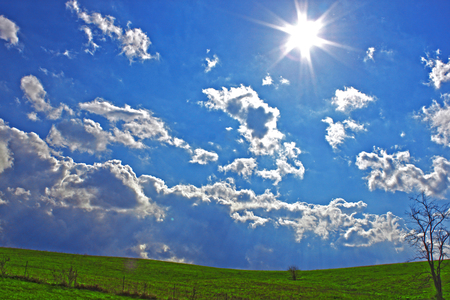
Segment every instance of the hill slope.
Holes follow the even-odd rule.
[[[159,299],[175,298],[182,299],[211,299],[369,299],[431,299],[434,293],[431,283],[424,283],[423,278],[416,275],[427,271],[425,263],[421,262],[339,269],[304,271],[299,272],[300,280],[292,281],[287,271],[253,271],[224,269],[150,260],[79,255],[9,248],[0,248],[0,258],[5,257],[11,258],[6,264],[8,274],[23,276],[26,268],[28,276],[41,279],[51,283],[56,283],[64,270],[67,271],[71,267],[78,272],[77,283],[87,285],[98,285],[112,292],[119,293],[123,290],[142,294],[144,290],[158,296]],[[444,272],[443,276],[444,288],[444,296],[450,297],[450,273]],[[16,280],[9,278],[1,280],[0,292],[6,290],[8,285],[13,285]],[[103,295],[104,299],[117,299],[112,295]],[[53,293],[57,293],[56,289],[68,289],[54,285]]]

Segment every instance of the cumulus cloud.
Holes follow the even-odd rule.
[[[450,94],[445,94],[441,96],[444,100],[444,105],[442,106],[436,101],[434,99],[431,106],[427,108],[424,105],[421,112],[415,117],[422,119],[422,121],[427,123],[433,132],[434,133],[431,137],[432,141],[438,144],[441,144],[447,147],[450,147],[450,103],[449,105],[450,98]]]
[[[202,149],[195,149],[194,153],[192,156],[192,160],[191,158],[190,163],[197,163],[203,165],[210,163],[208,162],[213,162],[218,160],[218,155],[214,152],[210,152],[206,150]]]
[[[153,179],[147,181],[144,185],[148,184],[152,185],[162,194],[171,195],[175,194],[188,199],[195,199],[209,203],[213,202],[229,208],[230,217],[239,222],[251,222],[250,227],[254,228],[271,223],[276,227],[283,226],[290,228],[294,231],[296,241],[300,242],[307,236],[317,236],[333,245],[341,245],[345,247],[367,247],[380,242],[389,242],[400,248],[405,233],[405,229],[402,219],[389,212],[383,215],[367,214],[363,212],[362,217],[356,216],[366,210],[367,204],[361,201],[352,203],[340,198],[332,200],[328,205],[309,204],[304,202],[289,203],[278,199],[279,195],[275,195],[268,190],[263,194],[257,195],[253,190],[237,190],[232,182],[218,182],[198,188],[192,185],[177,185],[171,188],[167,187],[163,181]]]
[[[433,84],[436,89],[440,88],[442,83],[449,82],[450,80],[450,61],[444,63],[439,57],[435,58],[431,58],[427,56],[427,58],[423,57],[422,56],[421,61],[426,65],[424,66],[431,69],[429,76],[430,81],[426,84],[430,85]]]
[[[409,151],[402,151],[392,154],[388,154],[384,149],[376,149],[371,154],[364,151],[358,154],[356,161],[358,168],[362,170],[370,169],[369,175],[365,178],[371,191],[377,189],[383,189],[391,192],[400,191],[409,193],[413,191],[420,192],[424,192],[428,195],[439,197],[443,197],[450,185],[450,162],[441,156],[436,156],[432,158],[432,171],[426,174],[419,168],[409,162],[411,159]]]
[[[60,118],[63,111],[65,110],[71,114],[74,112],[66,105],[62,104],[57,108],[54,108],[46,97],[46,92],[43,87],[40,81],[34,75],[29,75],[25,76],[21,79],[21,88],[29,102],[30,102],[36,111],[39,112],[44,113],[47,118],[50,119],[55,120]],[[38,120],[37,115],[33,113],[29,114],[29,119],[34,121]]]
[[[79,19],[83,20],[86,24],[95,26],[102,34],[120,42],[121,54],[124,54],[128,58],[131,64],[136,59],[144,60],[153,59],[159,59],[159,52],[154,55],[147,52],[151,42],[148,36],[139,28],[129,28],[123,29],[122,27],[115,25],[115,18],[111,16],[103,16],[99,13],[89,13],[85,10],[81,8],[76,0],[71,0],[66,3],[66,7],[76,13]],[[98,47],[98,46],[93,40],[92,28],[83,25],[82,29],[88,37],[88,42],[87,46],[91,48],[85,51],[93,54]]]
[[[326,118],[321,121],[330,125],[326,128],[327,133],[325,137],[327,141],[330,145],[335,151],[339,145],[343,144],[345,139],[350,138],[354,138],[354,136],[347,134],[346,129],[350,130],[354,132],[366,131],[366,130],[363,124],[360,124],[350,118],[341,122],[336,122],[336,124],[330,116]]]
[[[219,62],[219,60],[218,56],[214,54],[213,57],[213,59],[207,58],[209,57],[205,58],[207,64],[205,66],[205,73],[211,72],[212,68],[216,67]]]
[[[12,21],[8,19],[2,15],[0,15],[0,38],[7,41],[12,45],[17,45],[19,40],[17,34],[19,30],[19,27]]]
[[[245,178],[247,178],[252,175],[253,171],[257,168],[257,163],[255,158],[237,158],[231,163],[227,165],[218,167],[219,172],[223,172],[225,173],[230,172],[234,172],[244,177]]]
[[[241,85],[240,87],[228,89],[224,87],[221,91],[211,88],[203,90],[203,93],[207,95],[209,99],[205,104],[208,109],[221,110],[227,113],[231,117],[239,121],[240,125],[238,130],[241,134],[250,144],[250,151],[256,155],[271,155],[276,151],[280,149],[280,142],[285,136],[277,128],[277,121],[279,117],[279,110],[270,106],[259,98],[257,93],[252,88]]]
[[[367,51],[366,50],[366,55],[364,59],[364,62],[368,62],[366,61],[370,60],[374,61],[374,56],[375,48],[373,47],[369,47]]]
[[[335,97],[331,99],[332,104],[337,105],[336,111],[349,112],[356,109],[360,109],[365,107],[371,102],[375,101],[376,99],[375,97],[367,95],[359,91],[352,87],[345,87],[345,90],[341,90],[337,89],[335,93]]]
[[[162,219],[165,213],[164,209],[155,204],[152,200],[143,193],[143,189],[139,184],[139,179],[130,167],[117,160],[109,161],[92,165],[74,162],[70,157],[55,157],[47,144],[34,133],[26,133],[10,127],[1,120],[0,127],[0,145],[6,145],[9,157],[6,158],[7,163],[0,174],[1,181],[0,190],[4,194],[4,198],[13,202],[18,196],[26,197],[30,205],[48,205],[56,207],[72,207],[86,210],[113,211],[117,213],[128,213],[138,216],[153,216],[158,219]]]

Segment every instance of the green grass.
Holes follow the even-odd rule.
[[[0,283],[1,299],[18,299],[23,300],[30,299],[43,299],[54,300],[59,299],[63,300],[70,299],[120,299],[131,299],[128,297],[118,296],[113,294],[103,293],[58,286],[47,284],[42,284],[7,278],[0,278]]]
[[[6,248],[0,248],[0,259],[4,254],[12,259],[7,264],[9,274],[24,276],[26,262],[28,262],[28,276],[35,278],[39,278],[50,283],[54,282],[52,270],[67,269],[71,266],[79,271],[78,282],[87,285],[98,285],[112,292],[121,293],[124,281],[126,291],[142,293],[145,284],[148,291],[162,299],[173,297],[180,299],[191,299],[195,288],[195,299],[229,299],[241,297],[247,299],[384,299],[431,299],[434,294],[432,282],[425,283],[413,275],[426,271],[427,264],[422,262],[338,269],[305,271],[300,272],[300,279],[296,281],[291,280],[287,271],[252,271],[224,269],[158,261],[123,258],[89,256]],[[8,278],[0,279],[0,294],[10,295],[5,299],[28,299],[17,295],[21,291],[37,290],[41,293],[49,293],[41,299],[69,299],[65,296],[70,294],[70,299],[125,299],[116,295],[45,284],[39,284]],[[444,297],[450,298],[450,273],[445,272],[443,276],[444,288]]]

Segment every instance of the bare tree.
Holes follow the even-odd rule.
[[[292,279],[293,280],[297,280],[298,276],[298,274],[299,268],[297,266],[293,265],[291,266],[289,266],[288,271]]]
[[[437,299],[443,299],[441,275],[441,271],[444,266],[443,262],[447,255],[445,252],[450,235],[450,231],[446,228],[446,224],[450,219],[450,208],[449,204],[438,205],[435,200],[428,200],[424,192],[420,196],[410,199],[414,202],[410,207],[410,211],[407,214],[414,228],[406,235],[406,240],[417,249],[418,254],[414,259],[427,260],[430,270],[430,276],[433,280],[436,291],[436,295]]]

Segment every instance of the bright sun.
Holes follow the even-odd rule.
[[[310,61],[310,51],[313,46],[320,46],[323,44],[323,40],[318,36],[320,30],[323,26],[321,22],[317,20],[315,21],[308,21],[306,15],[300,15],[298,21],[296,25],[286,25],[283,31],[289,34],[289,38],[285,45],[287,53],[297,48],[300,52],[302,57]]]

